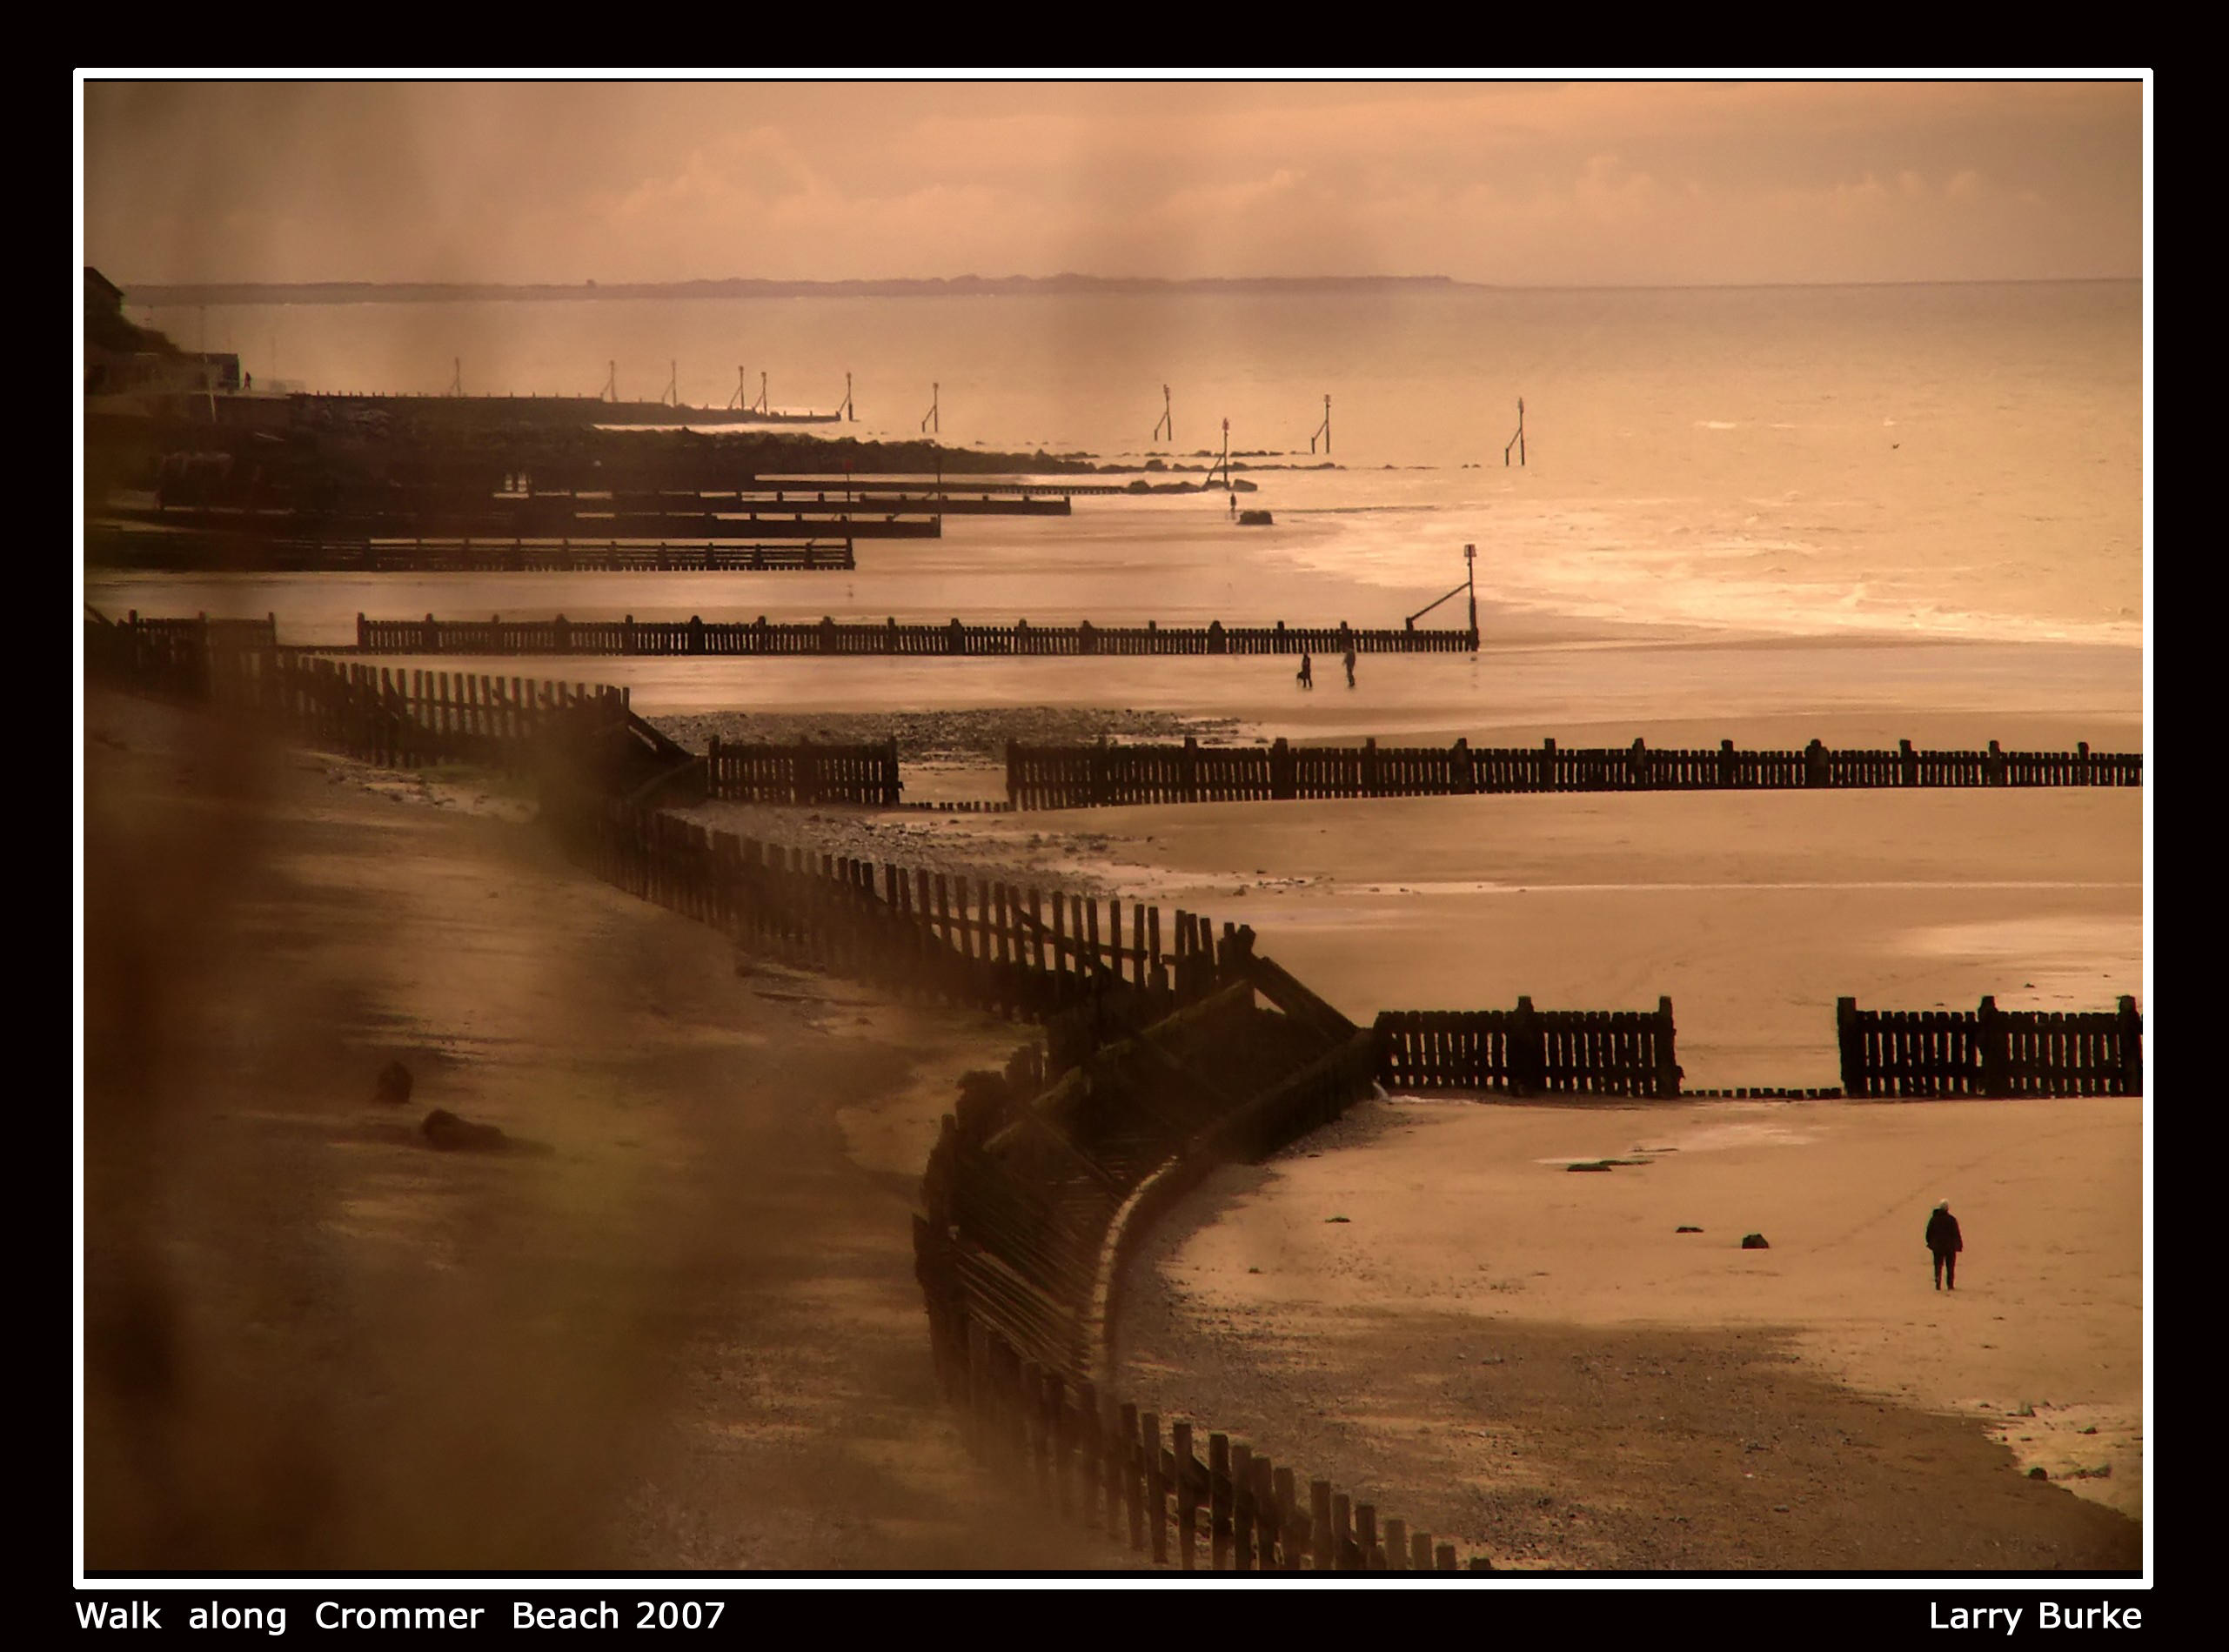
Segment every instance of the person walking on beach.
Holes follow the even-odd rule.
[[[1925,1242],[1932,1256],[1935,1288],[1955,1288],[1956,1257],[1963,1247],[1960,1227],[1945,1201],[1937,1202],[1925,1228]]]
[[[1295,679],[1303,688],[1312,688],[1312,664],[1310,656],[1304,652]]]
[[[1342,659],[1348,683],[1350,689],[1355,686],[1355,667],[1356,659],[1355,652],[1351,645],[1346,651]]]

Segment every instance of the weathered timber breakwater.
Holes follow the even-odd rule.
[[[1851,1097],[1910,1098],[2137,1095],[2142,1094],[2142,1020],[2132,996],[2122,995],[2112,1012],[2080,1013],[2003,1011],[1990,994],[1974,1012],[1859,1010],[1851,997],[1837,1000],[1837,1028],[1844,1089]]]
[[[237,535],[265,534],[275,538],[334,541],[582,539],[587,541],[746,541],[755,538],[940,538],[940,516],[861,510],[839,502],[824,505],[795,504],[762,510],[746,505],[732,511],[610,511],[599,512],[393,512],[347,514],[225,506],[171,506],[120,512],[117,515],[148,526]]]
[[[1202,626],[1100,626],[1086,619],[1074,625],[967,625],[955,618],[946,625],[840,622],[706,622],[696,617],[686,622],[572,621],[561,615],[548,620],[373,620],[358,614],[357,652],[374,654],[542,655],[559,654],[753,656],[792,655],[1019,656],[1309,654],[1476,652],[1476,633],[1463,631],[1335,626],[1226,626],[1219,620]]]
[[[1204,747],[1189,737],[1181,745],[1008,746],[1007,758],[1007,798],[1018,808],[1041,809],[1148,804],[1457,795],[1496,793],[2003,786],[2132,786],[2142,785],[2141,753],[2092,752],[2085,741],[2072,752],[2005,752],[1992,740],[1985,751],[1918,751],[1906,739],[1895,750],[1831,750],[1816,739],[1803,750],[1737,750],[1729,739],[1715,750],[1650,749],[1639,739],[1625,748],[1560,748],[1551,737],[1536,748],[1473,747],[1463,739],[1448,747],[1295,746],[1282,738],[1268,747]]]
[[[117,570],[231,572],[851,572],[858,566],[851,538],[819,538],[773,543],[623,543],[619,541],[419,538],[395,540],[306,538],[251,533],[91,527],[86,534],[88,564]]]
[[[704,767],[629,712],[623,692],[540,685],[491,694],[492,679],[343,665],[263,645],[271,625],[199,621],[88,625],[88,663],[111,681],[206,703],[311,741],[406,764],[467,754],[540,774],[546,820],[576,860],[617,886],[721,929],[740,946],[875,983],[892,993],[1043,1023],[1045,1045],[1018,1051],[1004,1074],[971,1074],[929,1160],[914,1234],[936,1375],[972,1447],[1048,1509],[1186,1569],[1455,1569],[1459,1554],[1322,1479],[1305,1481],[1245,1440],[1213,1431],[1200,1458],[1195,1424],[1142,1412],[1104,1389],[1122,1269],[1151,1220],[1221,1162],[1260,1155],[1338,1115],[1394,1065],[1430,1085],[1460,1078],[1618,1095],[1677,1093],[1669,1003],[1635,1016],[1479,1012],[1466,1028],[1397,1011],[1362,1030],[1255,949],[1253,931],[1144,905],[1088,900],[869,862],[716,833],[646,806],[649,797]],[[2118,1070],[2141,1072],[2132,1005],[2123,1000]],[[2052,1094],[2081,1093],[2092,1078],[2045,1067],[2038,1081]]]

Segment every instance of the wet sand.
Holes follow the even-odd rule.
[[[1228,1169],[1176,1212],[1129,1276],[1120,1330],[1128,1380],[1165,1407],[1247,1430],[1262,1449],[1382,1492],[1379,1506],[1521,1566],[1704,1569],[2095,1570],[2135,1566],[2142,1507],[2144,1189],[2141,1103],[2104,1099],[2032,1102],[1705,1104],[1556,1107],[1398,1100],[1368,1104],[1263,1167]],[[1967,1238],[1956,1291],[1934,1290],[1920,1232],[1938,1197],[1949,1197]],[[1571,1173],[1570,1162],[1630,1159],[1606,1172]],[[1740,1249],[1753,1231],[1771,1248]]]
[[[1151,900],[1255,927],[1261,948],[1359,1022],[1383,1009],[1509,1008],[1523,993],[1542,1008],[1650,1009],[1670,995],[1689,1088],[1838,1084],[1833,1016],[1838,995],[1883,1008],[1971,1008],[1985,993],[2005,1008],[2109,1009],[2122,993],[2143,996],[2142,793],[2130,788],[2025,792],[1568,794],[1136,807],[944,817],[827,810],[855,853],[1012,867],[1043,880]],[[693,813],[751,829],[749,812],[716,806]]]
[[[2094,1498],[2131,1495],[2142,1275],[2125,1203],[2085,1204],[2076,1152],[2134,1153],[2141,1105],[2112,1104],[2095,1140],[2009,1129],[2010,1112],[1858,1108],[1803,1113],[1817,1140],[1687,1151],[1602,1176],[1530,1164],[1544,1154],[1630,1150],[1675,1114],[1556,1114],[1536,1141],[1509,1109],[1410,1102],[1365,1110],[1271,1170],[1226,1172],[1162,1235],[1176,1286],[1137,1291],[1124,1323],[1141,1395],[1253,1434],[1265,1450],[1384,1493],[1380,1507],[1523,1563],[1649,1568],[2132,1566],[2135,1528]],[[1262,949],[1359,1020],[1385,1007],[1648,1007],[1672,997],[1689,1087],[1834,1084],[1833,999],[1879,1007],[2101,1008],[2145,984],[2142,792],[1476,797],[937,817],[828,809],[787,829],[840,837],[843,853],[1014,873],[1252,924]],[[2138,650],[2072,644],[1717,633],[1512,610],[1483,598],[1481,656],[1363,657],[1353,691],[1323,659],[1310,692],[1280,659],[380,660],[381,665],[629,684],[644,714],[1061,707],[1233,719],[1230,738],[1582,745],[1893,746],[2141,748],[2144,690]],[[863,544],[857,575],[89,579],[88,599],[113,612],[277,614],[288,641],[348,642],[355,614],[921,619],[1397,622],[1440,591],[1309,565],[1309,525],[1249,540],[1196,519],[1196,504],[1108,502],[1054,525],[976,518],[940,542]],[[898,1076],[918,1025],[860,1046],[887,1064],[808,1132],[832,1187],[866,1174],[881,1202],[841,1232],[806,1222],[758,1302],[778,1304],[696,1370],[673,1484],[696,1488],[649,1551],[669,1556],[800,1554],[737,1496],[702,1420],[724,1416],[750,1461],[791,1463],[776,1500],[829,1520],[832,1436],[926,1389],[918,1306],[898,1249],[939,1087]],[[762,1099],[733,1139],[682,1106],[703,1072],[657,1093],[672,1142],[712,1140],[693,1175],[756,1189],[807,1126],[775,1120],[793,1046],[778,1041],[746,1076],[724,1057],[715,1076]],[[1402,1260],[1369,1312],[1336,1301],[1339,1254],[1291,1242],[1280,1297],[1248,1295],[1272,1276],[1183,1261],[1190,1244],[1252,1244],[1288,1221]],[[1775,1250],[1668,1275],[1657,1245],[1564,1244],[1574,1220],[1620,1211],[1637,1235],[1675,1205],[1709,1196],[1708,1244],[1725,1221],[1764,1228]],[[1436,1180],[1426,1143],[1501,1178],[1482,1247],[1500,1344],[1481,1350],[1479,1309],[1432,1235],[1480,1221],[1385,1179]],[[2006,1179],[1967,1227],[1975,1251],[1956,1320],[1938,1320],[1916,1234],[1934,1196],[1968,1208],[1978,1177]],[[1982,1403],[2033,1407],[2011,1444],[2114,1473],[2077,1483],[2088,1500],[2023,1477],[1986,1435]],[[641,1078],[697,975],[659,964],[622,1027]],[[542,904],[660,938],[694,930],[591,885],[548,886]],[[910,799],[1002,797],[999,769],[954,755],[907,768]],[[751,1254],[733,1223],[711,1223],[695,1301]],[[877,1353],[857,1368],[823,1309],[871,1301]],[[2078,1206],[2096,1227],[2085,1255],[2055,1258],[2033,1223]],[[513,943],[520,965],[607,948],[602,931]],[[2098,1339],[2096,1380],[2049,1362],[2071,1325]],[[887,1554],[895,1519],[847,1534],[847,1556]],[[1967,1336],[1984,1308],[2023,1328],[2018,1341]],[[874,1283],[827,1283],[828,1254],[856,1256]],[[1817,1303],[1853,1287],[1872,1306],[1828,1322]],[[1288,1212],[1335,1192],[1349,1224]],[[699,818],[748,832],[765,813],[708,809]],[[539,1075],[577,1065],[526,1040]],[[1342,1165],[1353,1187],[1289,1178]],[[726,1000],[690,1024],[737,1026]],[[1523,1475],[1479,1456],[1490,1437]]]

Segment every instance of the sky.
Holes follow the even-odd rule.
[[[150,82],[88,72],[81,80],[83,257],[120,284],[347,280],[540,283],[1089,274],[1161,278],[1425,274],[1508,285],[1633,285],[2135,278],[2144,273],[2145,85],[2136,77],[2054,82],[949,83]]]

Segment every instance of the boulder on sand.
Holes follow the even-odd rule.
[[[1766,1249],[1770,1247],[1764,1235],[1758,1233],[1752,1233],[1744,1235],[1741,1241],[1741,1247],[1746,1250]]]
[[[422,1133],[432,1146],[445,1150],[481,1151],[500,1150],[508,1144],[505,1134],[498,1127],[469,1121],[445,1109],[435,1109],[427,1115],[422,1126]]]

